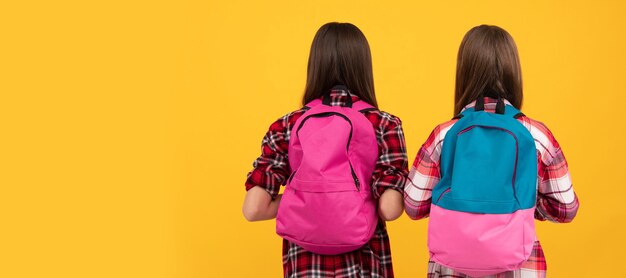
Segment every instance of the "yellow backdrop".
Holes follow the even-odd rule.
[[[463,34],[473,26],[484,23],[498,25],[508,30],[517,42],[521,56],[525,91],[524,113],[548,124],[562,145],[568,159],[576,191],[582,201],[579,215],[572,224],[538,223],[538,235],[545,249],[550,277],[590,277],[619,276],[624,258],[626,175],[623,162],[626,157],[624,101],[626,68],[625,3],[617,1],[526,1],[516,4],[500,1],[209,1],[4,1],[0,7],[0,277],[279,277],[281,273],[281,241],[274,233],[274,221],[247,223],[240,213],[245,177],[260,149],[260,141],[271,121],[298,107],[304,85],[308,49],[317,28],[328,21],[352,22],[361,28],[369,40],[373,54],[376,90],[381,108],[403,119],[410,161],[435,124],[451,118],[456,53]],[[396,277],[423,277],[427,267],[426,221],[412,221],[405,217],[389,224]]]

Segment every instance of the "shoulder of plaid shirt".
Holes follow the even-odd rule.
[[[365,277],[394,277],[391,257],[390,244],[384,221],[379,220],[375,234],[367,245],[360,249],[349,253],[332,256],[317,255],[306,251],[300,247],[283,239],[283,266],[285,275],[297,274],[303,277],[313,276],[318,277],[324,275],[330,277],[355,277],[357,271]],[[374,198],[378,199],[386,189],[396,190],[402,194],[408,172],[408,161],[401,121],[398,117],[380,110],[371,110],[362,112],[373,125],[378,144],[379,153],[372,179],[371,187]],[[262,154],[253,162],[253,170],[249,172],[245,185],[247,191],[256,186],[263,188],[274,200],[278,195],[280,186],[284,184],[291,172],[288,160],[288,147],[291,130],[297,119],[307,111],[303,108],[290,113],[280,118],[271,125],[262,142]],[[344,103],[347,94],[340,90],[331,92],[331,105],[340,105]],[[358,97],[352,96],[353,102],[358,101]]]
[[[547,220],[552,222],[565,223],[571,222],[575,216],[579,207],[579,202],[573,188],[565,157],[558,143],[548,128],[542,123],[523,115],[518,120],[529,130],[535,141],[538,157],[538,190],[535,214],[535,218],[541,221]],[[440,181],[440,167],[439,163],[443,141],[448,130],[457,122],[456,118],[439,125],[435,128],[418,152],[410,171],[405,188],[404,200],[406,213],[411,219],[418,220],[429,216],[431,201],[432,189]],[[494,113],[497,99],[485,98],[485,111]],[[545,269],[545,264],[541,247],[537,240],[533,253],[542,257],[532,259],[544,261],[541,266]],[[475,101],[466,106],[464,110],[475,106]],[[504,100],[509,106],[510,102]]]

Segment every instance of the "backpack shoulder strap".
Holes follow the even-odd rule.
[[[521,111],[511,105],[505,105],[504,110],[504,115],[507,116],[511,117],[516,119],[524,115]]]
[[[465,116],[461,113],[458,114],[451,119],[453,120],[457,120],[462,118]]]
[[[357,100],[359,101],[354,102],[352,106],[352,108],[359,111],[359,112],[363,112],[371,110],[376,110],[376,108],[366,102],[362,100]]]
[[[316,99],[311,101],[305,105],[305,109],[310,109],[318,105],[322,104],[322,102],[320,99]]]

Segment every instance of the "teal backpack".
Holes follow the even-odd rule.
[[[513,106],[505,105],[503,100],[499,98],[495,113],[484,112],[484,98],[477,99],[476,107],[467,109],[457,116],[458,120],[447,133],[444,139],[441,153],[440,166],[441,181],[433,188],[428,240],[429,250],[434,261],[471,276],[484,276],[519,268],[529,257],[535,241],[534,218],[538,174],[537,165],[537,153],[534,139],[527,128],[516,119],[524,114]]]

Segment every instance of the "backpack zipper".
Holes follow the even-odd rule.
[[[297,170],[293,172],[292,173],[288,180],[288,184],[290,184],[295,175]]]
[[[360,183],[356,174],[354,170],[350,161],[348,161],[350,166],[351,173],[357,189],[357,191],[360,191]]]
[[[451,187],[448,188],[442,192],[442,194],[438,197],[437,202],[438,203],[444,195],[448,193],[451,189]]]

